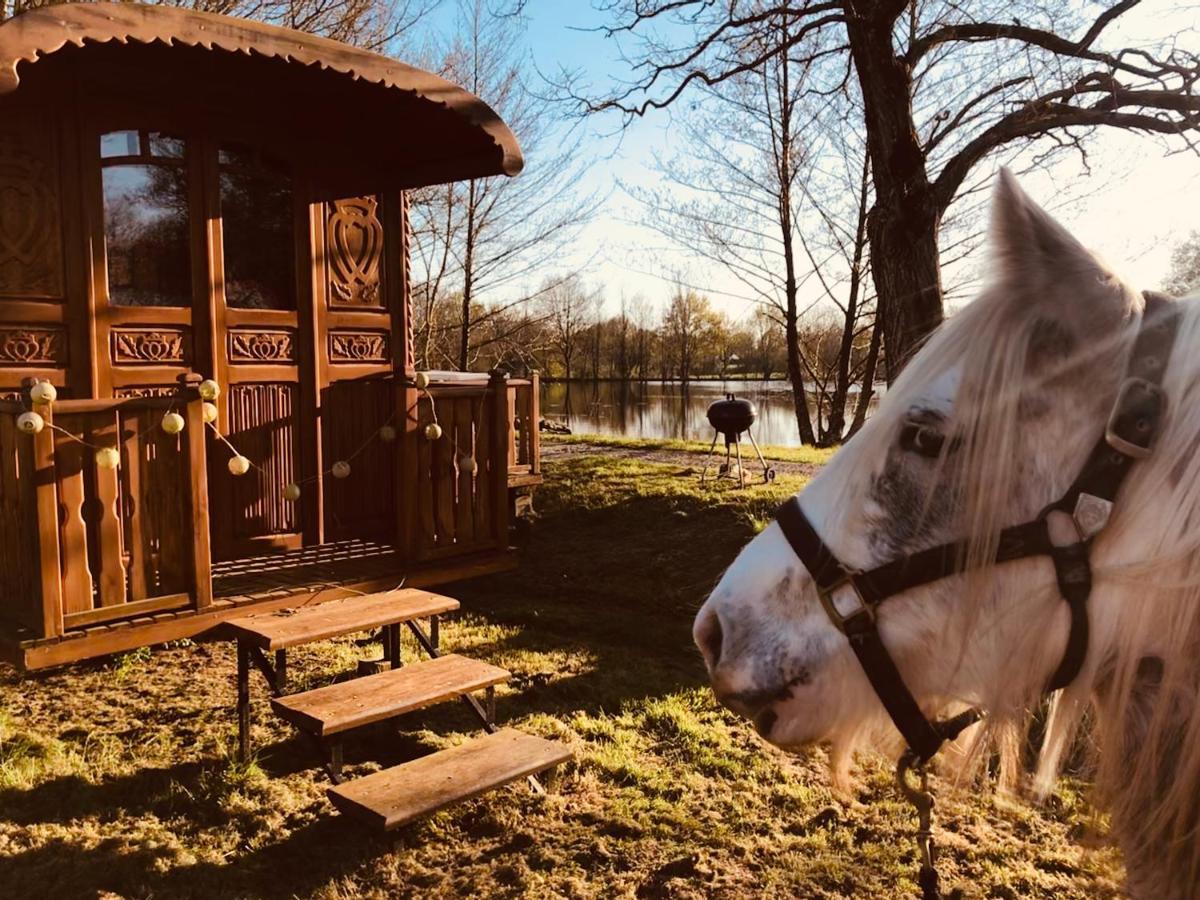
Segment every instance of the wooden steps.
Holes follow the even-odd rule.
[[[455,654],[450,654],[377,674],[337,683],[305,692],[273,698],[271,702],[275,713],[303,731],[322,737],[367,725],[488,688],[508,680],[511,674],[502,668]]]
[[[452,804],[478,795],[524,776],[531,775],[567,761],[573,755],[563,745],[511,729],[502,729],[448,749],[328,789],[329,800],[343,813],[363,820],[375,827],[390,830]]]
[[[438,615],[459,609],[458,600],[416,589],[404,589],[331,601],[291,610],[282,610],[269,614],[255,615],[228,620],[224,626],[230,636],[245,644],[265,650],[278,650],[347,634]]]

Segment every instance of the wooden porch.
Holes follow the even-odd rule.
[[[183,379],[176,396],[3,404],[0,420],[0,655],[19,666],[32,670],[205,633],[229,617],[345,597],[398,586],[425,587],[512,568],[516,563],[507,539],[515,492],[540,482],[538,380],[495,376],[433,384],[421,392],[404,379],[374,379],[362,388],[378,392],[382,381],[397,403],[398,439],[355,463],[362,468],[356,485],[319,474],[306,499],[334,509],[362,504],[364,495],[386,489],[387,525],[344,536],[331,527],[314,542],[221,560],[212,553],[222,523],[210,517],[208,473],[223,471],[229,452],[205,427],[195,377]],[[34,436],[17,432],[15,417],[32,406],[47,424]],[[100,467],[90,446],[115,446],[122,456],[118,469]],[[180,435],[169,435],[156,425],[171,408],[181,412],[187,424]],[[424,429],[436,418],[443,430],[440,439],[428,440]]]

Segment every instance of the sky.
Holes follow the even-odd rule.
[[[1092,176],[1082,173],[1077,157],[1066,157],[1056,168],[1023,181],[1026,190],[1137,289],[1157,288],[1169,265],[1171,249],[1193,229],[1200,230],[1200,157],[1188,152],[1168,154],[1156,139],[1114,130],[1103,130],[1090,147]],[[678,277],[710,296],[718,307],[739,319],[753,312],[744,288],[725,273],[674,246],[644,224],[645,214],[617,185],[653,186],[660,178],[654,170],[655,154],[668,158],[683,150],[673,112],[659,111],[624,128],[615,116],[589,119],[574,126],[585,130],[585,147],[592,160],[580,190],[608,198],[584,231],[566,264],[587,265],[586,279],[603,293],[610,313],[622,297],[641,295],[657,306],[666,302]],[[555,74],[564,68],[574,71],[599,95],[630,74],[629,66],[619,59],[618,48],[598,30],[608,17],[593,7],[593,0],[528,0],[526,41],[530,64],[541,73]],[[1121,18],[1112,36],[1126,45],[1155,42],[1162,34],[1176,33],[1181,44],[1200,50],[1200,8],[1173,0],[1149,0]],[[981,257],[963,263],[969,274],[979,269]],[[443,25],[453,20],[450,9],[437,14]],[[527,159],[527,170],[538,163],[535,155]],[[1063,196],[1082,197],[1064,204]]]

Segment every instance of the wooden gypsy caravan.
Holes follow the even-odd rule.
[[[248,670],[256,664],[283,695],[286,647],[334,634],[381,627],[398,666],[400,625],[408,622],[436,658],[437,616],[458,604],[417,588],[513,567],[508,540],[511,491],[539,482],[537,384],[499,374],[425,379],[413,370],[406,189],[458,179],[517,174],[524,163],[515,137],[484,101],[434,75],[340,43],[254,22],[160,6],[84,3],[32,9],[0,25],[0,609],[0,653],[20,667],[41,668],[189,636],[238,636],[244,750],[248,739]],[[507,673],[450,655],[433,659],[444,671],[427,677],[425,702],[489,688]],[[362,721],[334,722],[283,697],[276,711],[323,738]],[[376,690],[374,720],[396,714],[395,689]]]

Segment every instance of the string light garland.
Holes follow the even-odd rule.
[[[231,452],[227,467],[231,475],[239,477],[254,469],[265,476],[269,473],[247,457],[217,428],[218,408],[214,402],[221,394],[221,385],[213,379],[205,379],[196,388],[202,400],[202,420]],[[376,438],[385,443],[393,443],[398,437],[394,414],[347,457],[334,462],[329,469],[304,479],[284,485],[282,495],[287,502],[297,502],[302,495],[302,486],[328,476],[342,481],[352,474],[351,462],[365,451]],[[68,430],[47,421],[36,411],[26,411],[16,417],[17,431],[30,435],[38,434],[48,425],[54,431],[94,451],[94,461],[99,468],[113,470],[121,466],[121,451],[117,447],[92,444]],[[428,399],[431,421],[423,430],[424,437],[431,442],[440,440],[444,433],[437,416],[436,401],[429,389],[432,380],[426,372],[417,372],[411,382]],[[186,421],[172,405],[159,421],[140,431],[135,437],[140,438],[158,427],[168,435],[177,436],[186,429]],[[57,392],[52,383],[40,380],[30,388],[30,399],[37,403],[48,405],[57,400]],[[478,471],[478,464],[469,453],[459,453],[456,460],[460,470],[474,476]]]

